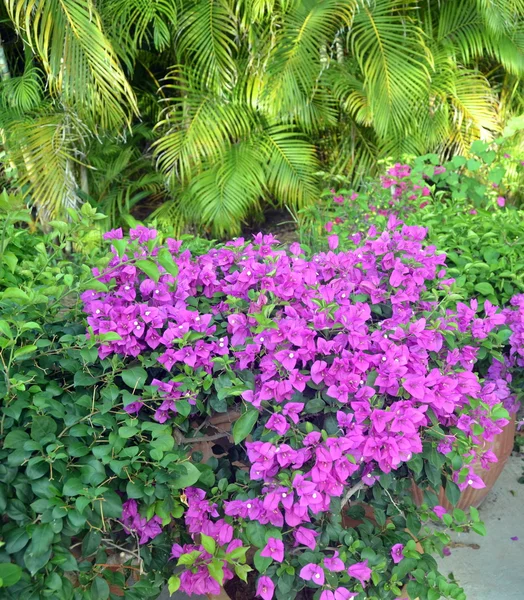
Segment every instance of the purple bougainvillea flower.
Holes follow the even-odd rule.
[[[308,547],[313,551],[316,549],[316,538],[320,533],[304,527],[298,527],[294,532],[295,539],[297,544],[302,544]]]
[[[278,539],[274,538],[269,538],[265,547],[261,552],[262,557],[272,558],[274,560],[278,562],[282,562],[284,558],[284,546],[282,541]]]
[[[350,592],[348,589],[340,587],[334,591],[334,600],[350,600],[358,596],[358,592]]]
[[[272,600],[274,594],[275,586],[271,579],[267,576],[263,576],[259,578],[257,585],[257,590],[256,594],[265,600]]]
[[[353,564],[348,569],[348,574],[353,577],[359,580],[361,584],[365,587],[365,582],[370,580],[372,571],[368,566],[368,560]]]
[[[517,541],[520,539],[516,536],[509,538],[513,541]]]
[[[442,519],[443,515],[446,514],[447,514],[447,510],[443,507],[439,505],[436,505],[433,509],[433,511],[436,515],[438,518]]]
[[[125,412],[129,414],[138,414],[144,403],[140,401],[136,401],[128,404],[124,407]]]
[[[404,557],[403,553],[404,545],[399,543],[394,545],[393,546],[391,550],[391,556],[393,560],[394,563],[397,564],[402,561]]]
[[[338,551],[335,551],[333,557],[324,557],[324,565],[329,571],[336,572],[344,571],[345,567],[344,563],[339,557]]]
[[[500,207],[504,207],[505,205],[506,200],[505,199],[503,196],[499,196],[498,198],[497,196],[497,205]]]
[[[451,551],[448,547],[444,547],[442,551],[444,556],[449,556],[451,555]]]
[[[300,572],[300,577],[307,581],[312,581],[318,585],[323,585],[325,580],[325,576],[322,567],[311,563],[303,566]]]

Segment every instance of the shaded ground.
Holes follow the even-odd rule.
[[[269,210],[264,213],[265,219],[263,223],[254,224],[244,228],[242,234],[248,240],[252,235],[261,231],[265,234],[273,234],[282,244],[289,244],[298,241],[299,237],[295,221],[290,213],[285,210]]]
[[[443,574],[452,573],[459,584],[463,586],[469,600],[524,600],[524,485],[518,481],[522,477],[524,468],[524,458],[520,456],[511,456],[502,474],[480,509],[481,519],[486,523],[487,537],[481,537],[475,533],[455,534],[450,556],[439,560],[439,568]]]

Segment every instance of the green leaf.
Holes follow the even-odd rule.
[[[471,527],[473,531],[482,536],[486,536],[486,529],[484,523],[481,522],[471,523]]]
[[[200,534],[201,542],[201,543],[204,548],[209,554],[214,555],[216,548],[216,544],[215,540],[211,537],[202,533]]]
[[[254,565],[259,573],[264,573],[274,560],[270,557],[262,557],[261,555],[262,549],[258,549],[254,556]]]
[[[266,544],[266,540],[265,536],[266,530],[263,525],[256,521],[249,521],[246,526],[246,534],[249,542],[259,548],[263,548]]]
[[[158,253],[157,258],[158,263],[171,275],[176,278],[179,273],[179,269],[172,256],[170,251],[166,248],[162,248]]]
[[[25,304],[29,303],[29,296],[24,292],[18,288],[8,287],[2,294],[2,299],[4,300],[8,299],[15,300],[21,304]]]
[[[124,439],[128,439],[139,433],[139,429],[137,427],[123,426],[118,429],[118,433],[120,437]]]
[[[25,528],[20,527],[12,530],[5,534],[4,537],[6,543],[5,547],[6,553],[13,554],[23,549],[27,544],[29,540],[29,537],[25,529]]]
[[[38,349],[39,348],[35,345],[28,345],[17,349],[14,353],[14,359],[16,360],[32,353]]]
[[[70,478],[64,483],[63,490],[63,494],[67,496],[76,496],[82,493],[85,487],[86,487],[84,483],[78,478]]]
[[[235,444],[238,444],[246,438],[251,432],[259,416],[259,412],[255,409],[248,409],[235,423],[233,427],[233,436]]]
[[[7,321],[5,320],[0,320],[0,333],[11,339],[13,339],[13,334]]]
[[[478,510],[474,507],[472,505],[469,510],[470,512],[470,516],[472,521],[476,523],[480,522],[480,518]]]
[[[222,560],[215,558],[207,565],[208,571],[211,577],[221,585],[223,584],[224,578],[224,564]]]
[[[495,294],[495,291],[492,285],[486,282],[482,282],[475,285],[475,290],[484,295],[485,296],[492,295],[490,294]]]
[[[87,557],[91,555],[97,551],[100,546],[101,542],[102,536],[100,532],[93,529],[86,534],[83,540],[82,545],[82,556]]]
[[[157,265],[151,260],[137,260],[135,264],[141,270],[151,279],[156,282],[158,282],[160,277],[160,272]]]
[[[22,569],[17,565],[10,563],[0,563],[0,571],[1,587],[7,587],[11,586],[15,584],[20,580],[22,573]]]
[[[57,424],[55,420],[50,417],[44,416],[37,416],[33,418],[31,426],[31,435],[32,439],[37,441],[41,440],[47,436],[55,433],[57,429]]]
[[[138,367],[132,367],[121,372],[121,376],[123,380],[126,385],[133,389],[142,389],[144,386],[147,379],[147,373],[144,368]]]
[[[460,491],[458,487],[455,483],[450,480],[447,480],[445,490],[446,496],[450,503],[454,506],[457,504],[460,497]]]
[[[180,588],[180,577],[176,575],[172,575],[168,580],[168,586],[169,594],[172,595]]]
[[[176,489],[185,488],[193,485],[197,482],[200,477],[200,472],[198,468],[191,463],[185,462],[178,465],[179,467],[183,467],[186,471],[185,474],[176,474],[173,480],[169,482],[171,486]]]
[[[194,563],[201,554],[201,551],[197,550],[195,550],[189,553],[183,554],[179,557],[179,558],[177,562],[177,566],[183,565],[188,566],[190,566],[194,564]]]
[[[50,524],[44,524],[36,527],[32,535],[31,540],[32,552],[34,556],[39,556],[44,554],[50,547],[53,540],[55,534],[52,529]]]
[[[91,592],[91,596],[93,600],[108,600],[110,593],[110,589],[108,584],[106,580],[101,577],[95,577],[92,582],[90,590]]]
[[[21,448],[26,441],[29,440],[29,436],[26,431],[20,429],[16,429],[9,432],[5,438],[2,446],[6,449],[12,449]]]
[[[242,581],[247,582],[247,574],[252,571],[252,569],[249,565],[245,564],[236,564],[235,567],[235,572],[236,574]]]

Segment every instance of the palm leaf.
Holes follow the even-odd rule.
[[[13,120],[6,129],[6,145],[12,158],[19,169],[19,183],[21,187],[26,186],[25,196],[28,201],[37,208],[37,213],[40,220],[45,221],[54,218],[67,216],[67,209],[77,209],[81,203],[75,173],[77,159],[71,147],[79,147],[82,140],[82,129],[65,113],[50,113],[39,116],[33,119],[27,118],[17,121]]]
[[[120,47],[126,48],[129,54],[137,55],[138,49],[145,45],[150,46],[161,52],[168,48],[172,40],[172,31],[176,31],[179,7],[177,0],[106,0],[101,6],[102,16],[112,35],[118,42]]]
[[[362,2],[354,20],[353,26],[348,35],[348,40],[361,69],[366,92],[369,99],[375,129],[382,138],[386,138],[394,130],[401,130],[409,119],[412,108],[425,94],[429,81],[429,71],[431,67],[431,58],[423,32],[414,20],[413,9],[415,5],[412,1],[396,0],[377,0],[371,4]]]
[[[167,100],[163,116],[157,127],[162,134],[154,147],[159,168],[171,179],[178,178],[183,182],[189,182],[194,172],[198,171],[203,164],[210,160],[217,161],[232,143],[246,137],[253,127],[256,120],[254,113],[241,94],[226,96],[218,96],[211,91],[200,88],[198,79],[193,76],[192,72],[175,69],[171,74],[166,89],[176,94]]]
[[[356,0],[321,0],[294,3],[293,8],[283,15],[281,26],[277,31],[274,48],[269,58],[265,73],[261,75],[264,81],[264,109],[271,115],[281,117],[286,115],[289,120],[296,118],[298,123],[309,130],[314,130],[315,114],[304,109],[316,97],[318,80],[323,68],[320,51],[327,44],[332,43],[338,31],[351,23],[356,5]]]
[[[227,0],[197,0],[185,6],[185,10],[181,18],[178,42],[178,51],[199,75],[200,80],[204,86],[214,90],[233,87],[236,76],[235,64],[233,58],[236,53],[236,30]]]
[[[128,121],[132,112],[137,110],[134,94],[124,74],[113,49],[103,31],[100,19],[92,0],[4,0],[9,14],[18,31],[26,40],[41,60],[48,79],[50,91],[68,105],[73,106],[83,118],[89,121],[91,127],[99,129],[113,129]]]
[[[240,226],[250,214],[259,210],[259,202],[264,190],[265,175],[260,153],[252,141],[247,140],[231,146],[227,150],[218,164],[212,166],[195,177],[181,200],[181,208],[191,221],[202,224],[216,236],[223,237],[240,233]]]
[[[300,134],[290,130],[285,126],[275,126],[264,132],[261,141],[262,147],[267,156],[266,173],[267,187],[281,205],[286,205],[297,208],[314,201],[318,196],[318,190],[314,174],[319,170],[315,147],[311,144]]]

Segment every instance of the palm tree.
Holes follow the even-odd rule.
[[[0,123],[8,155],[18,166],[21,184],[45,218],[85,199],[112,204],[113,222],[149,193],[166,200],[154,213],[155,220],[194,223],[221,237],[239,232],[242,222],[269,204],[296,209],[318,198],[317,172],[321,169],[349,176],[355,182],[375,168],[380,158],[438,151],[443,155],[465,150],[474,138],[490,139],[500,133],[504,119],[521,109],[524,65],[524,0],[311,0],[98,0],[4,0],[10,25],[20,37],[6,57],[12,58],[11,79],[2,84],[0,96],[5,108]],[[155,132],[155,138],[131,135],[137,119]],[[104,156],[110,146],[114,162],[107,162]],[[128,167],[132,186],[125,192]],[[116,179],[114,193],[110,188],[115,167]],[[165,179],[160,184],[155,167]]]

